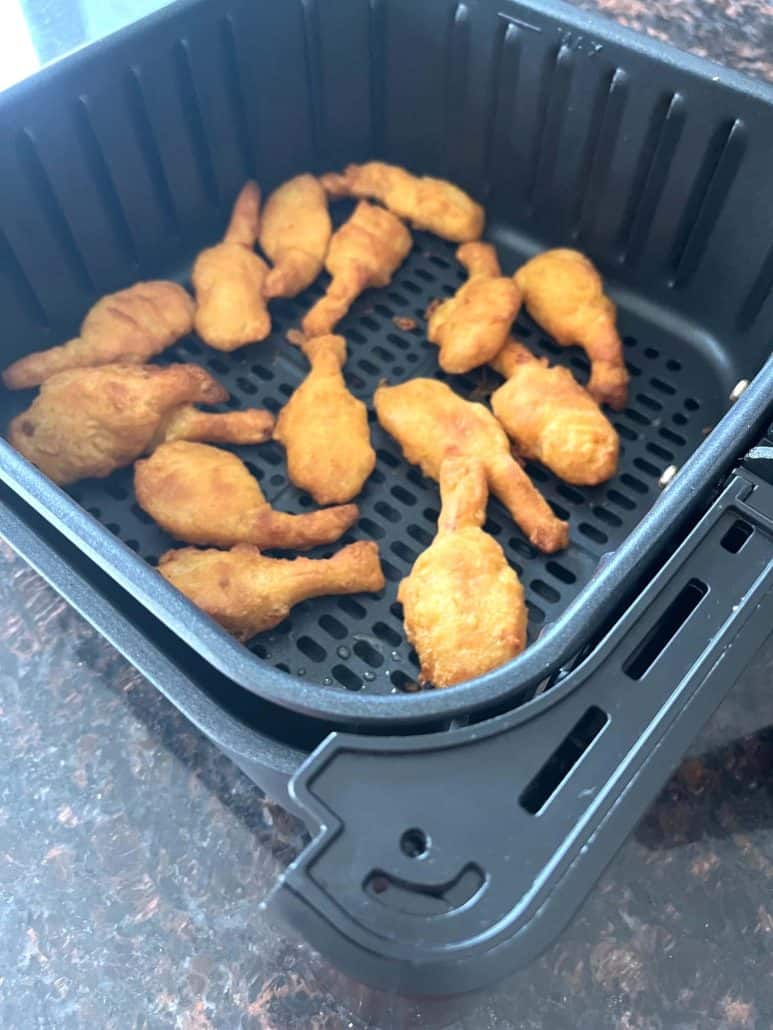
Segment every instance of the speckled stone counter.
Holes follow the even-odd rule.
[[[0,1025],[4,1028],[63,1027],[294,1030],[437,1027],[471,1030],[606,1030],[769,1030],[773,1017],[773,637],[732,691],[662,794],[557,943],[531,967],[482,994],[435,1004],[387,996],[360,987],[331,970],[310,948],[268,923],[257,907],[270,884],[301,843],[301,827],[270,802],[14,554],[0,544]],[[762,2],[582,0],[637,28],[773,81],[773,8]],[[132,4],[115,4],[117,21],[131,13]]]

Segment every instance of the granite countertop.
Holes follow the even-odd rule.
[[[300,827],[256,788],[8,548],[0,543],[0,1025],[7,1028],[59,1027],[304,1030],[447,1026],[459,1030],[605,1030],[701,1030],[767,1030],[773,1017],[773,637],[740,680],[560,940],[534,965],[485,993],[447,1002],[416,1002],[368,991],[332,971],[309,947],[268,924],[258,902],[300,844]],[[762,0],[579,0],[633,27],[773,82],[773,8]],[[4,85],[40,63],[157,5],[151,0],[24,0],[31,51],[17,47],[15,72],[6,61]]]

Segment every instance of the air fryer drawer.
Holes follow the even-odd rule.
[[[382,594],[301,604],[280,628],[242,647],[166,583],[151,564],[172,543],[134,504],[130,469],[61,491],[0,440],[0,474],[11,509],[30,507],[47,528],[25,532],[26,516],[0,518],[9,536],[255,779],[277,785],[292,772],[288,796],[315,836],[272,898],[322,952],[370,984],[446,994],[484,983],[527,961],[557,933],[771,624],[771,501],[765,453],[733,471],[773,419],[773,190],[773,90],[557,3],[480,0],[183,0],[62,62],[0,96],[0,295],[4,316],[2,363],[68,339],[98,296],[141,279],[165,277],[187,284],[194,255],[221,236],[232,202],[246,178],[255,177],[265,193],[294,173],[377,157],[458,182],[487,207],[487,230],[508,272],[541,247],[577,246],[597,263],[617,304],[631,380],[631,405],[613,417],[623,448],[619,474],[601,488],[571,488],[534,464],[528,470],[558,513],[571,521],[571,547],[554,556],[537,555],[497,503],[490,504],[488,524],[527,588],[530,646],[512,664],[448,690],[413,690],[418,665],[403,636],[396,585],[434,533],[439,497],[370,417],[378,459],[351,536],[378,540],[388,581]],[[451,245],[417,231],[414,250],[389,287],[363,295],[340,325],[350,350],[345,374],[354,393],[369,403],[378,382],[441,374],[425,335],[425,308],[462,281]],[[324,276],[303,297],[273,304],[271,339],[230,354],[212,353],[194,336],[183,339],[160,359],[202,362],[232,391],[231,405],[280,408],[305,373],[304,361],[284,338],[326,283]],[[287,483],[283,452],[274,444],[238,449],[278,508],[302,512],[311,502]],[[587,369],[579,350],[561,349],[523,315],[516,329],[534,351],[584,377]],[[480,372],[450,380],[466,396],[486,396],[491,376]],[[4,422],[28,404],[32,395],[1,393]],[[658,482],[668,465],[679,470],[666,490]]]

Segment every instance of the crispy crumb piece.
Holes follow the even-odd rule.
[[[286,340],[291,344],[295,346],[302,346],[306,339],[304,334],[300,329],[292,328],[287,331],[285,336]]]
[[[414,330],[417,326],[416,320],[410,317],[398,316],[394,316],[392,319],[394,325],[399,329],[403,331],[409,331]]]

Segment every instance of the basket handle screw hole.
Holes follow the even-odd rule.
[[[423,858],[428,853],[429,847],[429,839],[422,829],[412,828],[405,831],[400,838],[400,845],[401,849],[405,855],[411,858]]]

